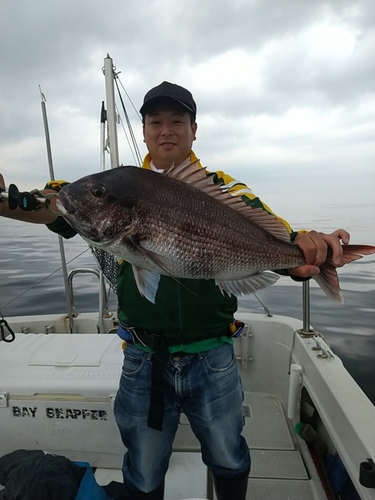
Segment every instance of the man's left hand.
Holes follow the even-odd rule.
[[[342,244],[349,244],[350,239],[350,235],[345,229],[338,229],[330,234],[321,233],[313,230],[307,233],[299,233],[295,239],[294,243],[297,244],[302,251],[306,260],[306,264],[289,270],[290,274],[298,277],[307,278],[319,274],[320,270],[319,267],[326,261],[328,248],[332,248],[332,259],[335,266],[342,267],[342,254],[343,256]]]

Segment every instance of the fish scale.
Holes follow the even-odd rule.
[[[145,234],[150,235],[144,248],[168,258],[168,268],[173,276],[182,278],[186,277],[209,278],[213,275],[217,278],[226,279],[231,277],[235,274],[242,278],[258,270],[291,268],[304,263],[302,253],[298,247],[279,241],[267,236],[267,245],[264,244],[265,237],[261,238],[258,233],[262,236],[264,232],[258,228],[248,227],[248,234],[242,229],[241,233],[234,227],[223,227],[219,220],[230,209],[220,204],[217,208],[217,213],[210,225],[199,225],[199,220],[195,223],[190,219],[182,221],[180,217],[169,216],[163,225],[164,221],[145,227]],[[196,227],[200,228],[199,232],[195,230]],[[250,223],[245,220],[243,223]],[[154,218],[159,221],[159,217]]]

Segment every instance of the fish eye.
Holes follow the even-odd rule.
[[[91,188],[91,193],[92,193],[94,197],[99,198],[99,199],[105,197],[106,193],[106,190],[104,186],[102,185],[96,185]]]

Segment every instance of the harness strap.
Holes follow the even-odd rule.
[[[152,357],[151,387],[150,404],[148,416],[148,427],[162,431],[162,426],[164,410],[164,398],[163,385],[164,373],[169,357],[169,352],[167,344],[163,336],[145,331],[147,330],[129,327],[120,324],[119,329],[120,337],[128,342],[139,343],[146,347],[150,348],[154,351]]]
[[[160,339],[160,343],[156,348],[152,358],[152,368],[151,391],[151,396],[150,407],[148,417],[148,426],[151,428],[162,431],[162,427],[164,411],[164,393],[163,389],[164,373],[169,357],[169,351],[166,343],[162,336]]]

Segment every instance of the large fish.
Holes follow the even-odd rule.
[[[272,284],[278,279],[278,275],[266,271],[293,268],[306,263],[300,248],[290,242],[290,235],[283,223],[263,209],[251,208],[239,198],[229,194],[213,181],[213,175],[194,164],[169,168],[162,174],[132,166],[126,166],[87,176],[64,187],[59,194],[57,205],[62,216],[91,244],[116,255],[132,264],[139,292],[149,300],[154,303],[161,274],[176,278],[214,279],[221,291],[236,295],[251,293]],[[320,267],[320,275],[313,277],[332,300],[343,302],[337,274],[329,251],[327,261]],[[363,245],[345,245],[343,249],[343,262],[348,263],[368,254],[375,253],[375,247]]]

